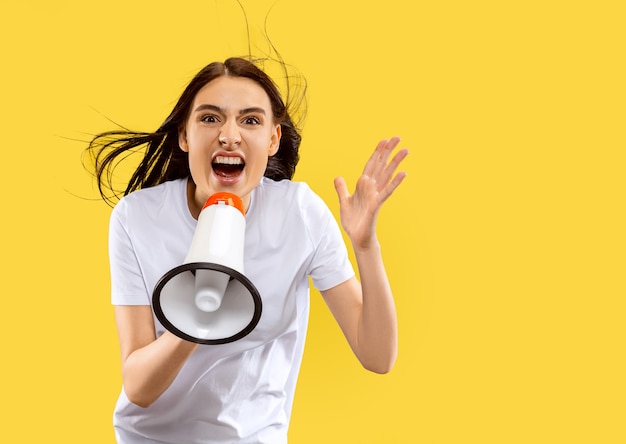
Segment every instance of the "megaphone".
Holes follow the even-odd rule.
[[[243,203],[237,195],[230,193],[218,193],[209,197],[200,213],[189,251],[183,264],[172,269],[160,278],[153,292],[153,309],[157,318],[168,331],[183,339],[200,344],[223,344],[241,339],[255,328],[261,318],[262,304],[258,290],[244,274],[243,261],[245,222]]]

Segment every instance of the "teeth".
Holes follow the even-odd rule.
[[[213,163],[232,165],[243,165],[243,160],[239,157],[222,156],[218,156],[214,159]]]

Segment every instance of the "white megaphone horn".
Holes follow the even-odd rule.
[[[183,339],[202,344],[223,344],[243,338],[255,328],[261,317],[262,305],[258,290],[244,274],[243,257],[245,230],[245,218],[242,200],[236,195],[229,193],[218,193],[209,197],[199,216],[197,225],[188,254],[183,264],[170,270],[159,280],[153,292],[153,308],[156,316],[166,329]]]

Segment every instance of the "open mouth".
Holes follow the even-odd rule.
[[[242,158],[234,156],[216,156],[212,163],[212,168],[215,173],[219,176],[227,178],[231,178],[239,176],[243,170],[245,163]]]

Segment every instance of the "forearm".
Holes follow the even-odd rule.
[[[183,365],[199,344],[197,344],[180,339],[167,331],[156,340],[143,347],[132,352],[125,360],[122,367],[122,373],[124,389],[130,401],[142,407],[147,407],[151,404],[167,389],[178,374]]]
[[[385,373],[391,370],[397,357],[398,341],[398,332],[396,312],[393,296],[385,269],[379,243],[374,241],[370,247],[362,249],[355,248],[355,254],[360,277],[363,299],[357,332],[357,345],[360,360],[367,369],[378,373]]]

